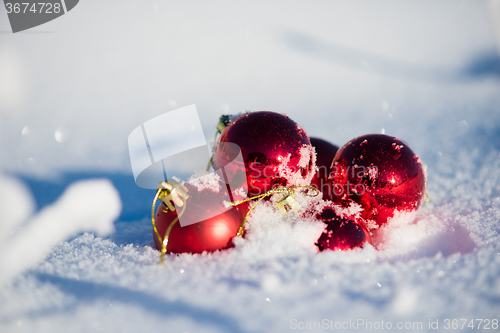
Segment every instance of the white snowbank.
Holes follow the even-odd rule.
[[[103,236],[111,234],[114,230],[113,223],[121,211],[121,201],[118,193],[111,183],[106,180],[83,181],[72,185],[66,190],[57,202],[45,208],[39,213],[28,219],[33,207],[32,199],[23,186],[11,179],[0,176],[0,219],[2,227],[2,237],[0,244],[0,266],[2,270],[0,277],[0,286],[7,281],[41,259],[50,251],[52,247],[70,236],[83,231],[94,231]]]

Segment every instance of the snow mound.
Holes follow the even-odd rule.
[[[39,213],[29,218],[31,198],[23,187],[10,179],[0,178],[0,201],[2,209],[0,217],[5,235],[11,235],[3,239],[0,248],[0,267],[2,267],[2,274],[0,278],[0,285],[8,281],[17,274],[41,259],[50,251],[52,247],[70,236],[83,231],[91,230],[103,235],[110,235],[114,230],[113,221],[118,217],[121,210],[121,201],[116,190],[108,180],[101,180],[83,181],[70,186],[56,203],[44,209]],[[28,201],[28,209],[25,210],[24,201]],[[25,219],[29,220],[21,226]],[[13,232],[15,227],[19,227]]]

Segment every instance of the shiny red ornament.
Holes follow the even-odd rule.
[[[363,209],[361,216],[368,221],[373,221],[379,226],[384,225],[390,218],[394,217],[395,212],[415,212],[420,205],[425,194],[426,177],[424,168],[418,156],[410,149],[406,143],[394,137],[380,134],[371,134],[357,137],[340,148],[332,162],[329,180],[334,194],[333,199],[348,207],[352,201],[360,204]]]
[[[316,154],[316,164],[317,168],[315,173],[311,181],[311,185],[315,187],[320,190],[323,194],[323,199],[331,199],[332,193],[330,185],[327,181],[330,168],[333,159],[339,147],[325,140],[318,138],[310,137],[311,145],[315,148]]]
[[[219,138],[213,159],[213,169],[220,169],[234,159],[235,153],[231,147],[223,143],[234,143],[241,149],[246,175],[249,196],[261,195],[278,186],[309,185],[314,174],[315,164],[315,159],[308,135],[300,126],[287,116],[269,111],[261,111],[243,114],[228,125]],[[228,179],[232,186],[238,186],[242,185],[232,179]]]
[[[200,212],[210,212],[215,209],[223,212],[204,221],[182,227],[178,220],[174,225],[168,237],[167,253],[201,253],[205,251],[210,252],[233,247],[232,239],[236,236],[245,215],[248,210],[248,205],[245,203],[239,205],[228,210],[221,209],[222,195],[207,189],[200,191],[195,187],[189,184],[184,185],[189,191],[189,197],[185,203],[186,208],[181,218],[192,219],[200,215]],[[177,217],[177,212],[170,211],[164,212],[165,207],[162,203],[158,208],[155,215],[155,224],[160,235],[164,237],[166,231],[171,222]],[[162,244],[154,232],[153,234],[155,245],[158,250],[162,250]]]
[[[359,219],[338,216],[332,206],[328,206],[316,217],[327,224],[325,230],[319,238],[316,244],[321,252],[326,249],[338,251],[344,251],[356,248],[361,247],[366,243],[371,243],[371,236],[363,222]]]

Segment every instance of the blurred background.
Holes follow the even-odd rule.
[[[52,202],[72,180],[97,176],[109,177],[120,191],[124,205],[121,220],[135,220],[147,215],[152,193],[134,185],[127,148],[127,138],[131,131],[142,123],[163,113],[187,105],[196,104],[207,141],[211,141],[220,115],[256,110],[269,110],[287,114],[304,127],[310,136],[321,137],[340,146],[356,136],[369,133],[384,133],[402,138],[435,170],[440,170],[439,161],[443,156],[476,147],[500,150],[500,11],[499,1],[278,1],[231,2],[221,1],[82,0],[72,11],[53,21],[20,33],[12,34],[4,6],[0,7],[0,171],[22,178],[32,190],[39,207]],[[440,173],[451,166],[442,164]]]

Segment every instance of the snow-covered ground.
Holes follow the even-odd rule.
[[[317,331],[352,330],[362,332],[394,330],[398,325],[417,332],[430,330],[429,325],[443,331],[478,330],[479,319],[488,319],[491,332],[500,318],[500,62],[498,40],[488,7],[493,1],[403,1],[230,2],[115,0],[107,2],[84,0],[65,16],[23,33],[11,34],[5,9],[0,9],[0,177],[0,308],[0,332],[141,332],[157,330],[168,332],[274,332],[307,331],[308,322]],[[346,252],[317,252],[313,243],[317,229],[292,215],[283,221],[264,205],[258,206],[249,225],[249,237],[239,240],[234,249],[214,254],[168,256],[165,265],[159,265],[148,216],[154,191],[139,189],[134,183],[127,150],[127,137],[134,128],[159,114],[196,103],[207,139],[212,139],[219,115],[250,110],[271,110],[287,114],[313,135],[340,145],[361,134],[383,132],[404,139],[427,165],[429,202],[421,208],[415,221],[396,222],[386,230],[383,245]],[[63,194],[67,185],[86,178],[108,178],[76,184]]]

